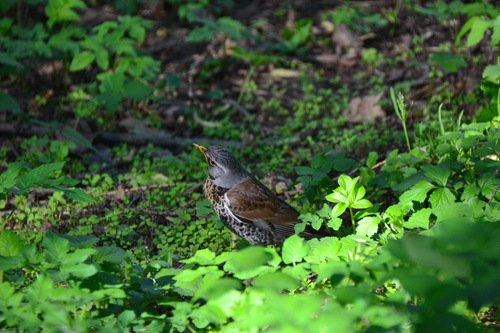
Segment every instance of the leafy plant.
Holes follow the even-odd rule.
[[[328,20],[332,22],[336,25],[344,24],[354,31],[366,33],[375,28],[387,26],[387,19],[377,13],[370,13],[360,8],[346,5],[339,5],[335,10],[323,12],[321,16],[322,20]]]
[[[238,40],[245,34],[246,28],[240,22],[229,17],[221,17],[214,21],[196,18],[191,20],[194,22],[201,23],[202,27],[194,28],[189,34],[186,39],[186,41],[191,42],[206,42],[212,40],[217,34],[221,34],[225,35],[234,40]]]
[[[484,37],[487,30],[492,29],[490,44],[493,47],[500,45],[500,11],[496,8],[490,8],[490,10],[471,17],[462,27],[458,33],[455,41],[455,45],[459,45],[465,35],[467,35],[465,46],[470,48],[478,44]],[[482,110],[479,115],[483,115],[482,120],[489,120],[496,116],[500,116],[500,105],[498,101],[500,94],[500,65],[497,60],[497,64],[491,64],[486,67],[483,72],[483,90],[487,92],[487,95],[490,100],[490,105]],[[488,14],[488,18],[485,14]]]
[[[346,157],[343,153],[337,153],[326,152],[316,155],[312,160],[310,166],[305,167],[303,166],[294,168],[299,176],[298,181],[302,183],[304,187],[304,193],[307,199],[311,202],[323,201],[323,193],[330,191],[333,187],[332,181],[329,175],[333,170],[343,172],[354,168],[357,165],[355,161]]]
[[[91,203],[95,200],[82,190],[74,187],[78,181],[60,175],[65,162],[59,162],[46,164],[30,169],[23,163],[19,162],[10,164],[7,170],[0,175],[0,198],[5,199],[6,195],[10,193],[21,195],[27,194],[31,189],[38,188],[45,188],[63,192],[71,198],[75,200],[87,203]]]
[[[47,24],[50,29],[55,23],[78,21],[80,17],[75,10],[78,9],[83,9],[87,7],[84,2],[80,0],[48,0],[47,6],[45,8],[45,13],[48,18]]]
[[[282,31],[281,36],[283,40],[282,44],[284,49],[283,51],[286,53],[291,53],[298,52],[300,47],[301,47],[308,41],[312,38],[312,21],[309,17],[296,21],[293,28],[287,28]]]
[[[351,220],[353,231],[363,235],[372,236],[376,233],[378,226],[380,222],[380,218],[376,216],[366,216],[372,214],[362,214],[363,218],[359,221],[355,223],[355,214],[353,213],[353,209],[366,209],[372,207],[372,203],[365,198],[366,190],[364,186],[358,184],[359,177],[354,178],[354,179],[346,175],[341,175],[338,180],[339,187],[335,189],[332,193],[327,195],[325,199],[336,204],[331,211],[332,221],[335,230],[338,229],[343,220],[339,217],[348,209]]]

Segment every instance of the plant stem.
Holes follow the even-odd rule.
[[[352,229],[354,234],[356,233],[355,222],[353,214],[352,209],[350,206],[349,209],[351,219]]]
[[[411,147],[410,143],[407,129],[406,124],[406,122],[404,121],[402,121],[403,131],[404,129],[405,138],[408,150],[409,153],[411,151]]]
[[[237,102],[240,103],[241,101],[241,100],[246,92],[247,88],[246,88],[252,76],[253,76],[254,70],[255,69],[253,65],[251,65],[245,77],[242,87],[242,89],[238,97]]]
[[[445,132],[444,127],[442,120],[442,111],[443,103],[441,103],[438,108],[438,118],[440,126],[440,129],[441,135],[444,135]]]

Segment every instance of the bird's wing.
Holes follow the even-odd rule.
[[[273,232],[280,237],[282,241],[295,233],[294,227],[298,220],[299,213],[295,209],[279,198],[255,178],[250,178],[238,184],[224,194],[224,203],[227,213],[242,222],[248,223],[252,223],[259,228]],[[330,235],[322,230],[318,231],[306,226],[306,230],[299,234],[306,239],[328,236]]]
[[[281,225],[280,230],[284,226],[290,224],[293,234],[293,226],[298,220],[298,213],[295,209],[279,198],[263,185],[254,178],[250,178],[236,185],[225,194],[225,202],[227,207],[233,215],[245,220],[250,221],[258,225],[259,223],[266,222],[276,225]]]

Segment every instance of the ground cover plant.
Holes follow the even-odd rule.
[[[17,332],[496,332],[500,330],[500,224],[499,132],[500,109],[500,8],[492,1],[394,1],[278,2],[216,0],[110,1],[53,0],[11,1],[0,1],[0,331]],[[192,143],[224,146],[271,189],[301,212],[295,234],[276,246],[254,246],[234,236],[219,221],[202,191],[207,165]],[[306,228],[327,230],[331,236],[307,241],[297,235]]]

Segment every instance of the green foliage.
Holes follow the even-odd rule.
[[[365,33],[370,31],[375,28],[383,27],[387,25],[387,19],[378,13],[368,13],[367,11],[354,6],[345,5],[337,6],[335,10],[322,13],[322,20],[328,20],[337,25],[344,24],[355,31]]]
[[[55,23],[64,22],[79,21],[79,15],[75,11],[75,9],[83,9],[87,7],[84,2],[80,0],[49,0],[47,5],[45,9],[45,13],[48,18],[47,24],[50,29]]]
[[[435,63],[444,68],[447,72],[452,73],[456,73],[459,69],[468,66],[463,56],[458,55],[454,55],[448,52],[439,52],[431,55],[430,60]]]
[[[455,41],[455,45],[459,45],[465,35],[467,35],[465,46],[470,48],[478,44],[484,37],[487,30],[492,30],[490,45],[497,48],[500,44],[500,11],[497,7],[489,8],[488,6],[488,10],[480,11],[469,19],[462,27],[458,33]],[[496,116],[500,116],[500,105],[499,101],[500,91],[500,65],[497,58],[497,63],[488,65],[483,72],[483,86],[487,96],[490,101],[489,105],[479,112],[483,119],[481,120],[489,120]]]
[[[355,168],[356,164],[354,160],[348,158],[342,153],[337,153],[327,152],[316,155],[312,160],[310,166],[304,166],[296,167],[295,170],[299,176],[298,179],[304,186],[304,193],[307,199],[312,202],[316,202],[323,199],[322,193],[325,191],[331,190],[333,186],[329,177],[329,174],[333,171],[337,171],[344,172]]]
[[[336,204],[331,213],[332,219],[336,221],[331,223],[337,224],[341,222],[340,217],[348,208],[354,230],[355,222],[355,217],[353,213],[353,209],[365,209],[369,208],[373,205],[369,200],[365,199],[366,190],[363,186],[358,184],[359,176],[353,179],[350,177],[345,175],[341,175],[338,180],[339,187],[335,189],[332,193],[326,196],[325,199]],[[376,233],[378,224],[381,220],[379,218],[371,216],[365,216],[358,222],[359,224],[356,228],[356,233],[371,236]]]
[[[283,52],[287,53],[291,53],[298,52],[300,47],[304,45],[307,41],[311,39],[312,35],[312,20],[307,18],[303,18],[305,19],[298,20],[293,28],[287,28],[282,31],[281,36],[283,39]]]
[[[95,200],[82,190],[74,187],[78,182],[74,180],[60,175],[65,162],[50,163],[41,165],[35,168],[30,168],[24,163],[18,162],[10,164],[7,170],[0,175],[0,199],[5,199],[9,192],[18,195],[23,195],[28,193],[31,189],[40,188],[52,189],[57,191],[61,191],[66,195],[72,199],[86,203],[91,203]]]
[[[148,99],[152,94],[151,81],[156,78],[159,70],[159,63],[147,55],[140,55],[136,49],[135,44],[143,42],[145,37],[146,29],[151,26],[150,22],[138,17],[122,16],[116,21],[107,21],[93,28],[93,33],[79,42],[79,51],[75,53],[69,68],[70,71],[79,71],[88,69],[94,62],[103,72],[97,75],[99,83],[98,88],[97,102],[110,112],[118,111],[125,98],[138,102]],[[83,97],[72,95],[77,101]]]
[[[186,41],[195,43],[196,42],[206,42],[212,40],[216,34],[222,34],[227,36],[232,39],[236,40],[240,39],[246,30],[245,26],[240,23],[240,22],[229,17],[221,17],[214,21],[207,20],[197,19],[195,21],[203,24],[203,26],[192,30],[187,37]]]
[[[486,2],[434,1],[420,5],[402,1],[374,12],[363,5],[342,5],[307,18],[306,12],[284,19],[294,4],[270,4],[275,14],[259,13],[259,20],[235,20],[233,0],[168,1],[158,5],[169,21],[153,23],[138,16],[121,16],[93,24],[77,24],[86,8],[105,5],[98,1],[0,1],[0,53],[0,78],[5,79],[0,96],[2,122],[19,121],[49,129],[62,128],[57,137],[35,136],[22,141],[8,137],[0,148],[0,331],[85,332],[89,331],[132,332],[491,332],[498,326],[498,318],[488,323],[481,314],[494,312],[500,302],[499,277],[500,198],[498,101],[500,72],[496,63],[485,68],[479,89],[458,97],[454,86],[443,82],[446,73],[458,83],[470,67],[491,58],[484,49],[499,46],[498,8]],[[278,246],[251,246],[234,238],[216,217],[200,188],[207,169],[198,153],[173,143],[166,148],[119,145],[109,148],[86,138],[90,131],[115,130],[124,118],[138,118],[182,137],[196,136],[244,142],[242,150],[234,149],[245,165],[302,212],[294,234]],[[393,82],[391,70],[404,66],[404,79],[424,65],[421,59],[428,60],[432,94],[427,101],[419,82],[402,81],[379,106],[386,109],[391,103],[404,131],[399,131],[390,114],[374,123],[352,123],[347,111],[354,97],[375,95],[387,90],[383,82]],[[361,73],[341,51],[335,65],[309,60],[326,53],[335,27],[343,23],[363,39],[366,49],[354,59],[363,61],[370,70]],[[437,26],[438,45],[429,46],[427,34],[410,35],[408,50],[397,51],[408,30],[399,17],[416,13]],[[203,53],[201,45],[188,45],[180,61],[174,51],[155,59],[143,51],[187,28],[187,42],[210,42]],[[469,19],[458,33],[457,42],[474,49],[469,58],[440,37],[464,17]],[[126,15],[149,13],[149,4],[134,0],[105,2]],[[329,237],[306,240],[297,235],[307,228],[329,233]],[[387,57],[387,47],[378,47],[381,40],[394,48],[395,58]],[[487,102],[471,122],[472,108]],[[406,93],[414,104],[407,104],[397,90]],[[142,126],[131,129],[137,134],[151,130]],[[294,77],[280,77],[285,71]],[[397,33],[397,41],[387,38]]]

